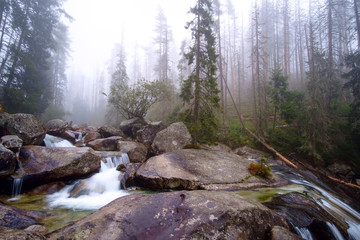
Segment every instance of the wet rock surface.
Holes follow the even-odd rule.
[[[268,207],[272,209],[299,228],[308,228],[316,239],[333,239],[329,228],[325,222],[331,222],[338,228],[342,235],[347,237],[347,225],[343,222],[337,220],[313,201],[302,194],[294,192],[280,196],[275,198],[270,202],[263,203]]]
[[[272,228],[270,234],[270,240],[302,240],[303,238],[291,232],[287,229],[283,227],[277,226],[276,226]]]
[[[150,158],[140,167],[135,176],[135,184],[139,186],[154,189],[198,189],[221,190],[231,190],[270,186],[277,186],[286,184],[287,182],[276,175],[266,179],[252,176],[248,169],[250,161],[235,154],[225,152],[204,150],[186,149],[165,153],[161,155]]]
[[[9,114],[5,113],[0,115],[0,136],[9,135],[16,135],[23,140],[23,145],[41,145],[45,136],[46,132],[43,123],[34,116],[30,114],[25,114],[21,113],[15,114]]]
[[[71,147],[67,148],[58,148],[34,146],[26,146],[21,149],[20,154],[20,158],[23,168],[24,174],[23,189],[29,189],[38,186],[57,181],[77,179],[84,177],[99,170],[100,168],[100,157],[91,148],[75,148]]]
[[[251,200],[245,199],[235,193],[223,192],[195,191],[176,192],[153,194],[134,194],[117,199],[90,215],[78,221],[46,235],[50,239],[168,239],[266,239],[273,226],[287,226],[284,219],[259,203]]]

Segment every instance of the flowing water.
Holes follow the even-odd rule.
[[[46,135],[44,141],[45,145],[48,147],[74,147],[74,145],[70,142],[67,140],[57,137],[47,134]]]
[[[87,179],[77,181],[58,192],[48,196],[46,199],[50,208],[60,207],[61,208],[66,208],[76,210],[96,210],[115,199],[130,194],[126,191],[120,189],[120,181],[118,180],[119,172],[115,168],[120,164],[129,163],[129,159],[126,153],[119,156],[108,157],[103,161],[101,161],[101,167],[100,172]],[[69,141],[56,137],[50,135],[46,135],[45,142],[46,146],[59,147],[64,147],[73,146]],[[79,186],[82,194],[76,194],[76,198],[72,195],[73,191],[76,191]],[[80,132],[79,139],[81,140],[82,136]]]
[[[77,197],[71,197],[71,193],[79,186],[79,181],[62,189],[62,190],[47,197],[47,201],[50,208],[56,207],[69,208],[75,210],[95,210],[109,203],[114,199],[130,194],[126,191],[120,189],[120,181],[118,180],[119,172],[115,168],[120,164],[129,163],[129,159],[126,153],[119,157],[108,157],[105,162],[101,161],[101,168],[100,172],[85,180],[82,180],[81,184],[86,194],[83,194]]]
[[[330,187],[327,186],[316,178],[316,183],[311,181],[306,180],[302,174],[294,169],[290,170],[283,166],[276,164],[273,167],[273,171],[294,184],[278,188],[266,188],[249,191],[242,191],[238,193],[243,196],[255,199],[261,202],[268,201],[273,197],[291,192],[299,192],[315,201],[318,205],[335,218],[347,224],[349,230],[347,230],[349,239],[354,240],[360,240],[360,213],[359,206],[353,206],[340,199],[343,199],[332,191]],[[301,237],[308,240],[312,240],[313,238],[310,230],[306,228],[301,228],[294,225],[294,228]],[[340,240],[345,239],[338,229],[333,223],[327,222],[327,225],[332,234],[335,239]]]

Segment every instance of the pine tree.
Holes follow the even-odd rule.
[[[194,19],[187,24],[187,28],[191,30],[192,34],[192,43],[189,52],[185,55],[188,60],[189,65],[192,65],[193,69],[191,74],[182,84],[181,93],[181,97],[185,102],[189,104],[189,108],[185,113],[185,118],[190,126],[191,131],[193,135],[193,142],[196,143],[200,140],[203,141],[213,141],[216,129],[217,129],[216,110],[220,108],[219,103],[220,99],[218,95],[219,93],[216,76],[217,67],[216,66],[217,56],[215,48],[215,39],[212,28],[214,24],[212,2],[211,0],[198,0],[195,7],[190,9],[190,13],[194,14]]]

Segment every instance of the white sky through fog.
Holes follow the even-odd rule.
[[[109,60],[115,44],[121,42],[123,32],[128,62],[129,62],[135,48],[135,42],[140,48],[149,46],[153,41],[156,18],[159,6],[163,9],[168,21],[168,24],[171,28],[176,49],[179,53],[180,42],[186,38],[190,38],[190,33],[185,30],[184,26],[191,16],[188,12],[197,0],[68,0],[65,4],[65,9],[74,19],[69,25],[71,44],[71,57],[68,64],[69,73],[75,71],[82,74],[87,79],[94,78],[99,71],[103,71],[107,69],[106,64]],[[248,13],[251,0],[232,0],[239,17],[244,8]]]

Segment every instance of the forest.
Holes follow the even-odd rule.
[[[106,70],[101,69],[94,81],[81,80],[74,94],[74,82],[78,81],[76,74],[67,72],[71,51],[71,43],[68,26],[73,20],[64,7],[65,0],[1,0],[0,5],[0,96],[1,111],[11,113],[31,113],[45,120],[60,118],[93,124],[104,122],[117,126],[123,119],[138,118],[169,123],[182,121],[189,127],[195,143],[223,143],[233,148],[245,145],[261,148],[260,144],[251,136],[247,135],[245,128],[250,129],[260,140],[268,143],[278,151],[290,158],[302,158],[312,163],[324,163],[343,162],[352,166],[356,174],[360,175],[360,25],[359,0],[323,0],[319,1],[281,0],[252,0],[249,9],[237,9],[233,0],[198,0],[183,14],[189,16],[189,21],[182,23],[188,33],[181,41],[181,46],[176,46],[171,25],[167,19],[167,13],[159,6],[156,16],[152,21],[154,37],[150,38],[147,48],[131,48],[123,41],[115,46]],[[91,92],[86,94],[84,85],[90,86]]]

